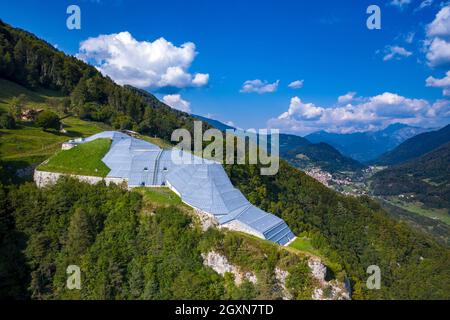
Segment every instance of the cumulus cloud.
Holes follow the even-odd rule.
[[[256,80],[249,80],[245,81],[240,91],[242,93],[256,93],[261,94],[268,93],[272,93],[277,91],[279,83],[279,80],[273,83],[269,83],[266,81],[262,81],[258,79],[254,79]]]
[[[436,15],[434,20],[426,27],[427,40],[425,42],[425,50],[427,51],[426,56],[428,63],[431,67],[446,66],[450,64],[450,4],[448,4],[440,10]]]
[[[303,103],[300,98],[296,97],[292,97],[289,108],[287,112],[285,112],[279,116],[279,119],[294,119],[299,121],[304,120],[308,121],[315,120],[321,117],[324,111],[324,109],[320,107],[316,107],[313,103]]]
[[[79,53],[77,55],[80,59],[93,63],[100,71],[120,84],[129,84],[141,88],[157,89],[170,87],[175,88],[200,87],[206,85],[209,80],[209,75],[202,73],[190,74],[189,69],[197,54],[195,43],[187,42],[178,47],[162,37],[152,42],[148,41],[138,41],[128,31],[114,34],[104,35],[88,39],[80,43]]]
[[[398,46],[387,46],[385,49],[386,54],[385,55],[383,58],[383,61],[388,61],[394,59],[400,59],[403,57],[408,57],[412,55],[412,52],[409,51],[402,47]]]
[[[450,5],[446,5],[448,6],[443,7],[436,15],[435,19],[428,25],[426,30],[429,37],[434,37],[449,38],[450,36]]]
[[[168,105],[173,108],[181,111],[190,113],[191,111],[190,106],[190,102],[183,100],[180,94],[173,94],[169,95],[165,95],[163,98],[163,102],[164,102]]]
[[[450,64],[450,42],[437,38],[435,38],[430,42],[426,56],[428,63],[431,67],[444,66]]]
[[[432,104],[423,99],[413,99],[401,96],[394,93],[386,92],[372,97],[359,98],[350,103],[343,105],[338,104],[332,107],[324,107],[309,103],[303,102],[299,97],[293,97],[287,111],[280,114],[277,118],[273,118],[268,121],[268,126],[272,128],[277,128],[285,132],[290,132],[300,134],[307,134],[319,130],[344,133],[380,129],[392,123],[402,123],[415,125],[434,126],[445,124],[450,120],[450,100],[440,100]],[[355,95],[349,94],[347,98]]]
[[[448,96],[450,96],[450,71],[447,71],[446,76],[440,79],[435,78],[431,76],[426,79],[426,86],[428,87],[432,87],[441,88],[443,91],[443,95]]]
[[[303,87],[304,81],[305,80],[296,80],[292,82],[287,86],[290,88],[295,89],[299,89]]]
[[[338,97],[338,102],[342,104],[348,103],[352,101],[356,95],[356,92],[349,92],[346,94]]]

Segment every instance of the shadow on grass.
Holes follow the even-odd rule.
[[[3,168],[2,173],[0,178],[0,182],[6,185],[11,184],[20,184],[26,182],[32,182],[35,167],[45,160],[47,156],[34,156],[18,160],[2,160],[1,165]]]

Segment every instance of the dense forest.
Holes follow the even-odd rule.
[[[2,254],[8,258],[1,261],[1,289],[15,297],[50,298],[70,298],[62,288],[64,274],[60,267],[74,258],[72,248],[82,257],[83,266],[89,266],[88,285],[81,298],[177,298],[268,297],[254,288],[234,295],[224,289],[226,283],[200,266],[198,251],[207,236],[189,230],[187,218],[171,209],[165,209],[142,222],[137,214],[142,203],[138,195],[115,188],[91,187],[73,182],[61,182],[51,190],[39,190],[32,184],[2,189],[0,237]],[[282,160],[278,174],[274,176],[261,176],[258,165],[227,165],[226,170],[235,185],[256,205],[283,218],[296,234],[307,233],[323,254],[343,267],[336,276],[341,278],[349,277],[353,288],[353,298],[360,299],[380,298],[389,299],[450,299],[450,250],[404,224],[393,221],[376,203],[367,198],[346,197],[327,188]],[[151,95],[131,88],[118,86],[112,80],[102,76],[96,69],[74,58],[65,55],[29,33],[0,23],[0,76],[30,88],[42,87],[57,90],[70,97],[69,111],[81,118],[105,122],[117,128],[130,128],[145,134],[169,140],[173,130],[181,127],[192,129],[192,116],[167,107]],[[382,269],[382,290],[368,290],[365,285],[367,277],[366,268],[374,263]],[[299,276],[304,268],[300,262]]]
[[[314,281],[305,260],[284,250],[278,250],[275,245],[229,233],[224,234],[213,228],[204,233],[199,226],[193,223],[192,217],[180,208],[175,206],[145,207],[154,204],[145,202],[141,193],[128,191],[118,186],[110,186],[100,183],[95,186],[69,179],[61,179],[56,185],[41,189],[30,183],[11,189],[5,198],[5,189],[0,186],[0,218],[0,249],[3,258],[0,265],[0,298],[67,299],[275,299],[282,297],[281,288],[276,288],[273,270],[278,265],[291,272],[286,281],[295,298],[310,298]],[[239,286],[235,285],[233,277],[223,277],[203,265],[201,254],[213,249],[227,255],[232,262],[247,270],[251,270],[258,275],[258,283],[254,284],[246,280]],[[66,285],[68,265],[79,265],[82,272],[82,290],[67,290]]]
[[[234,184],[240,188],[251,202],[265,210],[280,215],[288,224],[295,234],[307,231],[312,235],[314,244],[331,259],[343,265],[346,274],[351,278],[354,290],[352,298],[424,299],[449,297],[450,282],[449,277],[449,265],[450,251],[424,235],[414,231],[404,223],[395,222],[373,201],[368,198],[359,198],[344,196],[327,188],[281,160],[279,173],[275,176],[259,176],[257,168],[250,166],[228,166],[227,170]],[[383,273],[383,285],[381,290],[367,290],[365,286],[366,267],[373,264],[379,265]]]
[[[450,208],[450,143],[447,143],[442,146],[416,159],[414,159],[402,164],[390,167],[375,174],[372,178],[372,182],[371,186],[375,195],[386,196],[393,196],[403,194],[414,194],[414,198],[430,207],[437,208]]]

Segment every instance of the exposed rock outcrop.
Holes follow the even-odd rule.
[[[325,265],[323,265],[321,261],[318,259],[314,258],[310,258],[308,262],[308,266],[309,266],[312,272],[313,277],[321,282],[325,281],[326,274],[327,270]]]
[[[330,281],[326,281],[327,267],[317,258],[309,258],[308,265],[311,269],[313,277],[317,280],[318,286],[314,290],[312,295],[312,299],[317,300],[350,300],[350,294],[346,288],[344,284],[335,279]]]
[[[218,225],[217,219],[213,218],[215,217],[203,211],[198,209],[194,209],[194,213],[195,212],[203,231],[207,231],[210,227],[217,227]]]
[[[277,267],[276,267],[274,271],[275,272],[275,276],[279,286],[281,288],[282,294],[282,299],[285,300],[291,300],[292,298],[292,296],[289,291],[286,287],[286,279],[289,275],[289,272],[283,270]]]
[[[215,271],[223,276],[227,272],[234,274],[234,280],[236,285],[240,285],[245,279],[255,284],[257,283],[257,277],[251,272],[243,272],[237,267],[231,264],[226,257],[214,251],[211,251],[206,254],[202,254],[203,260],[203,265],[210,267]]]

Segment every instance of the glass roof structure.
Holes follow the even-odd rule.
[[[84,139],[79,139],[68,142],[76,144],[92,141],[101,138],[111,139],[112,143],[109,151],[102,160],[111,170],[107,177],[127,179],[129,187],[145,186],[149,187],[158,186],[169,186],[180,195],[183,202],[195,208],[214,216],[220,225],[225,226],[229,223],[235,222],[253,234],[257,234],[261,237],[279,244],[284,245],[296,237],[283,220],[252,205],[239,190],[233,186],[221,164],[213,161],[197,157],[189,154],[188,158],[192,161],[186,161],[186,153],[183,161],[174,161],[173,152],[183,155],[181,150],[164,150],[153,144],[127,135],[123,133],[114,131],[106,131]]]

